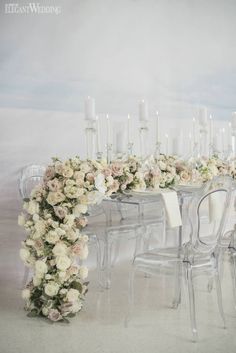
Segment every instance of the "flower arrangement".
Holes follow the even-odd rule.
[[[20,256],[25,265],[33,269],[33,277],[21,294],[26,301],[25,308],[31,316],[43,316],[52,321],[68,321],[68,317],[72,317],[81,310],[84,297],[87,291],[88,282],[84,282],[88,275],[88,269],[84,266],[78,266],[77,258],[84,260],[88,254],[88,237],[82,231],[87,224],[86,213],[89,205],[100,203],[105,195],[109,196],[114,193],[130,189],[136,189],[143,190],[147,188],[157,189],[170,187],[176,183],[187,184],[193,182],[204,182],[219,174],[236,176],[234,164],[228,165],[215,156],[210,159],[201,159],[196,162],[192,161],[183,161],[173,156],[160,155],[158,158],[150,157],[143,161],[136,157],[130,157],[127,161],[120,160],[114,161],[108,165],[105,161],[93,161],[89,160],[83,161],[78,157],[63,162],[54,157],[52,164],[46,170],[42,184],[33,189],[30,199],[24,200],[24,212],[18,217],[18,223],[25,228],[28,237],[23,241]]]
[[[88,256],[88,249],[87,245],[88,237],[81,232],[86,223],[85,215],[88,205],[98,203],[102,198],[101,191],[96,188],[103,165],[94,161],[82,161],[77,157],[63,163],[56,158],[46,171],[43,184],[36,187],[32,192],[29,200],[25,200],[24,205],[25,214],[20,215],[18,221],[25,229],[27,233],[27,239],[23,242],[20,256],[26,265],[33,269],[33,278],[22,292],[22,296],[26,301],[25,307],[31,316],[36,315],[41,315],[53,321],[65,320],[81,310],[84,297],[87,291],[87,282],[82,282],[87,278],[88,270],[83,266],[78,266],[76,260],[77,256],[82,260]]]
[[[140,169],[144,177],[145,187],[155,189],[163,188],[167,188],[173,186],[179,179],[177,174],[175,165],[176,161],[176,157],[170,156],[160,155],[158,158],[150,157],[144,161],[143,165]]]

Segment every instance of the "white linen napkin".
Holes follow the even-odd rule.
[[[210,223],[218,221],[221,219],[224,208],[224,198],[222,194],[223,193],[217,192],[215,193],[210,194],[209,199],[209,219]]]
[[[165,207],[167,218],[168,226],[171,228],[182,226],[182,219],[181,217],[179,205],[178,198],[176,191],[175,191],[166,190],[161,192],[161,193]]]

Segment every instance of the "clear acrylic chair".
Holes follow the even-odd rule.
[[[22,168],[18,182],[19,184],[19,192],[23,200],[29,198],[31,193],[33,189],[43,181],[44,174],[46,169],[46,167],[42,165],[32,164]],[[23,288],[26,284],[29,277],[29,273],[30,271],[29,267],[25,267],[22,283]]]
[[[138,237],[140,236],[140,225],[136,219],[129,218],[124,221],[120,219],[120,214],[118,210],[112,210],[112,215],[108,222],[106,206],[107,208],[108,204],[106,203],[101,205],[103,213],[95,214],[91,214],[88,218],[88,226],[84,230],[85,234],[92,235],[93,237],[93,244],[96,244],[97,250],[97,260],[98,278],[100,286],[107,289],[110,288],[111,282],[112,254],[117,259],[117,253],[120,249],[116,247],[118,241],[122,238],[128,240],[135,239],[135,246],[134,253],[136,253],[136,249],[139,243]],[[108,210],[111,210],[110,206]]]
[[[102,288],[110,288],[111,282],[111,270],[117,260],[119,253],[119,249],[121,241],[134,241],[132,258],[136,255],[144,245],[146,241],[147,227],[151,224],[157,224],[165,227],[165,218],[163,215],[163,207],[159,207],[159,212],[156,212],[152,219],[150,209],[146,209],[146,207],[150,202],[150,200],[141,200],[123,195],[113,195],[112,198],[104,200],[102,204],[98,206],[103,208],[103,213],[96,214],[90,213],[88,225],[84,231],[95,236],[98,242],[97,246],[99,256],[97,256],[97,266],[99,274],[99,281]],[[160,204],[154,200],[150,203],[155,204],[153,202],[158,205]]]
[[[188,290],[191,325],[194,340],[197,340],[196,312],[195,307],[195,294],[193,280],[197,275],[208,275],[215,278],[219,310],[225,327],[225,320],[222,303],[221,287],[219,273],[219,249],[222,241],[226,223],[229,215],[231,195],[232,195],[232,179],[229,177],[217,177],[205,184],[191,199],[188,209],[188,215],[191,226],[191,230],[189,236],[189,241],[181,247],[172,248],[168,250],[166,249],[154,249],[148,252],[137,255],[134,260],[130,275],[129,294],[129,311],[126,320],[126,324],[129,320],[134,302],[134,279],[137,271],[153,274],[171,274],[173,277],[175,293],[175,301],[180,302],[181,280],[185,278]],[[206,215],[206,211],[209,200],[216,193],[221,195],[222,199],[222,206],[220,216],[218,220],[217,227],[214,221],[214,227],[211,227],[211,222],[209,222],[209,227],[205,228],[205,219],[202,225],[202,220]]]
[[[36,186],[42,182],[43,178],[46,168],[45,166],[41,165],[32,164],[27,166],[22,169],[20,174],[19,181],[19,191],[22,198],[22,199],[29,198],[31,192],[34,188]]]
[[[230,243],[228,248],[228,252],[229,256],[231,273],[233,289],[234,305],[236,310],[236,224],[233,231],[231,231],[230,238]]]

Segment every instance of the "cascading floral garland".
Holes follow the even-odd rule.
[[[186,162],[179,160],[175,157],[161,155],[157,160],[152,157],[143,162],[136,157],[132,157],[125,161],[115,161],[108,165],[105,161],[93,161],[89,160],[83,161],[78,157],[63,162],[54,157],[52,164],[46,170],[43,183],[34,188],[29,199],[24,201],[23,207],[25,211],[18,218],[19,225],[24,226],[28,237],[23,241],[20,256],[25,265],[33,269],[33,277],[22,292],[22,297],[26,300],[25,309],[29,312],[28,316],[43,316],[52,321],[66,321],[81,310],[84,297],[88,289],[88,282],[84,282],[88,275],[88,270],[85,266],[79,265],[77,259],[85,259],[88,254],[88,238],[82,230],[87,224],[86,214],[88,206],[101,202],[104,196],[109,196],[113,193],[122,192],[128,189],[165,188],[178,183],[185,184],[197,180],[203,182],[219,174],[229,174],[235,176],[234,166],[228,165],[216,157],[208,160],[203,159],[195,165],[191,162]]]

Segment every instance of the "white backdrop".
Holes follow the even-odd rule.
[[[184,136],[184,150],[188,149],[188,132],[191,125],[191,120],[200,106],[207,106],[220,126],[223,122],[230,118],[230,113],[235,110],[236,82],[236,23],[235,19],[236,7],[236,0],[180,0],[176,1],[158,0],[46,0],[41,4],[61,6],[61,13],[57,15],[37,14],[5,14],[6,1],[0,0],[0,160],[1,166],[0,177],[2,216],[7,209],[15,210],[19,207],[16,182],[19,170],[23,166],[30,163],[48,163],[51,156],[67,157],[76,154],[85,155],[85,144],[83,115],[84,99],[88,94],[95,98],[97,111],[103,119],[104,113],[109,113],[113,121],[124,122],[127,114],[131,114],[135,131],[137,131],[137,122],[138,102],[143,98],[149,100],[150,120],[154,120],[154,113],[157,108],[160,113],[162,137],[166,132],[173,138]],[[150,122],[150,152],[154,145],[154,125]],[[25,0],[20,0],[18,5],[27,4]],[[137,152],[137,132],[134,138]],[[175,140],[175,153],[179,147]]]

